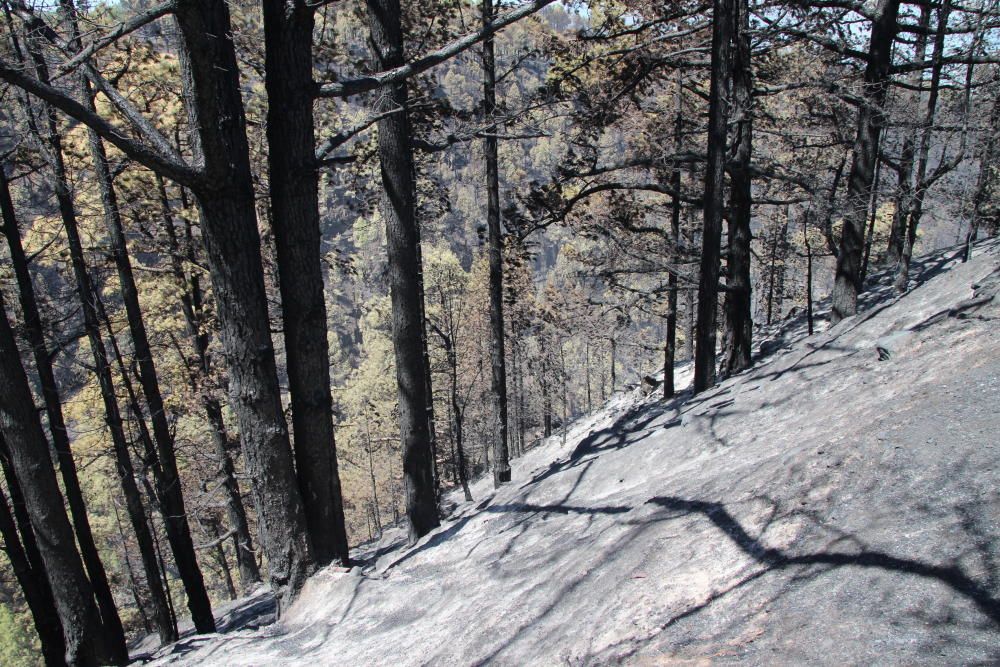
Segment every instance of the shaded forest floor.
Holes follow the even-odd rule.
[[[441,528],[413,548],[404,547],[397,532],[356,551],[364,565],[349,572],[318,572],[280,623],[271,624],[272,603],[264,591],[230,608],[221,634],[186,638],[157,652],[156,664],[239,665],[597,664],[621,662],[659,665],[687,660],[724,663],[917,664],[994,663],[1000,657],[1000,243],[981,243],[972,262],[961,265],[954,249],[922,258],[915,267],[917,287],[901,299],[893,296],[886,277],[875,276],[861,314],[808,338],[802,320],[791,320],[765,333],[764,353],[752,369],[695,398],[685,391],[671,402],[631,393],[618,395],[600,411],[573,424],[565,440],[556,436],[513,463],[514,482],[495,493],[489,479],[473,485],[474,503],[448,496],[454,509]],[[892,354],[880,361],[877,346]]]

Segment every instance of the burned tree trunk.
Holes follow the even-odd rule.
[[[26,336],[31,347],[46,409],[49,431],[56,454],[75,533],[82,558],[95,593],[109,647],[114,651],[116,661],[127,659],[124,632],[104,566],[99,556],[91,528],[63,413],[59,389],[56,381],[50,352],[44,336],[44,329],[29,269],[27,257],[22,244],[12,198],[5,171],[0,166],[0,207],[12,265],[16,277]]]
[[[35,535],[63,632],[66,663],[90,667],[114,661],[113,652],[108,647],[91,586],[76,548],[73,533],[49,454],[49,445],[43,432],[26,374],[7,318],[6,309],[0,296],[0,394],[5,398],[0,404],[0,431],[10,451],[12,468],[18,479],[31,480],[30,484],[22,485],[25,506]]]
[[[1000,177],[1000,94],[994,100],[990,116],[989,128],[980,157],[979,172],[973,202],[973,217],[966,240],[966,248],[963,261],[967,261],[971,258],[972,246],[981,228],[985,228],[987,234],[994,236],[1000,233],[1000,207],[997,200],[998,189],[997,184]]]
[[[207,420],[219,467],[219,473],[225,494],[228,519],[234,534],[235,552],[242,590],[247,593],[252,585],[262,581],[256,561],[244,505],[230,452],[232,444],[224,422],[220,401],[214,394],[214,388],[205,386],[212,372],[208,333],[203,330],[202,313],[202,289],[196,274],[188,277],[181,262],[182,252],[174,226],[175,222],[164,180],[157,176],[159,198],[169,245],[173,277],[181,294],[181,307],[187,333],[197,361],[197,368],[189,368],[189,381],[199,397]],[[190,237],[190,221],[187,221],[189,242],[187,249],[188,258],[194,261],[194,251]]]
[[[867,66],[864,77],[864,100],[859,113],[852,164],[848,181],[847,204],[837,259],[836,274],[832,300],[831,322],[836,323],[857,313],[857,304],[867,210],[873,184],[875,164],[878,158],[880,132],[885,124],[885,104],[889,82],[893,43],[898,29],[897,20],[900,4],[899,0],[879,0],[872,24]]]
[[[928,180],[927,174],[931,142],[939,97],[946,35],[950,9],[949,0],[945,0],[938,9],[938,24],[935,36],[932,60],[933,64],[925,117],[922,124],[915,177],[915,184],[911,206],[908,213],[902,247],[902,252],[897,263],[894,287],[898,293],[905,293],[908,288],[910,263],[912,258],[913,249],[927,191],[934,180]]]
[[[176,639],[177,633],[166,612],[165,594],[152,553],[152,542],[127,445],[112,374],[101,332],[95,294],[86,264],[78,228],[77,217],[65,165],[63,147],[54,110],[46,104],[43,108],[43,127],[33,126],[38,140],[47,146],[52,170],[52,183],[59,212],[66,235],[77,295],[83,315],[84,328],[94,360],[95,369],[105,410],[105,417],[111,436],[117,471],[144,564],[154,608],[154,620],[161,638],[164,642]],[[38,48],[29,42],[29,51],[40,80],[44,82],[48,80],[47,66]],[[117,657],[119,648],[111,646]],[[118,660],[127,660],[127,653]]]
[[[178,0],[175,12],[182,44],[180,51],[186,103],[193,122],[192,144],[194,153],[204,165],[205,176],[194,190],[201,212],[203,238],[207,252],[229,374],[230,403],[236,415],[260,525],[261,542],[268,559],[270,583],[278,594],[281,608],[288,604],[315,566],[296,476],[287,426],[282,409],[273,344],[271,340],[244,113],[229,11],[224,0]]]
[[[482,54],[484,77],[484,114],[487,125],[486,135],[484,139],[484,153],[486,166],[490,317],[491,339],[491,387],[494,417],[493,441],[494,461],[493,471],[495,488],[511,480],[508,446],[508,412],[503,304],[503,242],[500,218],[497,128],[493,120],[496,110],[496,83],[494,41],[491,36],[483,41]],[[493,0],[482,0],[482,23],[486,26],[494,19]]]
[[[704,199],[704,220],[698,296],[698,310],[694,367],[694,390],[696,394],[716,384],[716,351],[721,233],[724,209],[728,92],[732,74],[731,43],[735,0],[713,0],[713,16],[711,74],[709,98],[709,124]]]
[[[668,275],[668,305],[664,351],[664,367],[663,394],[664,398],[671,398],[675,392],[674,368],[676,361],[678,292],[677,266],[680,255],[681,240],[680,233],[681,202],[679,194],[682,182],[682,174],[679,166],[674,165],[671,174],[671,186],[674,192],[671,203],[670,236],[673,247],[670,259],[674,265]],[[678,73],[676,95],[676,113],[674,121],[674,150],[679,155],[683,148],[683,123],[682,90],[680,74]],[[588,348],[588,413],[590,410],[589,361],[589,345]]]
[[[751,361],[752,332],[750,263],[751,259],[751,219],[752,205],[751,172],[753,113],[751,54],[749,27],[749,8],[747,0],[737,0],[732,9],[732,106],[736,115],[736,135],[733,141],[735,148],[735,159],[730,170],[730,204],[728,229],[727,282],[725,303],[724,356],[720,371],[724,378],[749,368]]]
[[[405,83],[391,83],[380,90],[378,111],[401,110],[378,121],[378,146],[383,187],[383,213],[386,220],[392,312],[392,336],[395,353],[399,403],[399,414],[409,538],[412,543],[439,525],[433,470],[434,464],[427,417],[428,413],[427,368],[423,351],[423,325],[420,287],[419,234],[417,227],[414,174]],[[404,64],[403,40],[398,0],[367,0],[371,41],[378,69],[386,70]]]
[[[330,385],[330,363],[321,257],[320,218],[313,107],[313,74],[312,41],[315,5],[305,0],[266,0],[263,4],[266,55],[265,82],[268,98],[267,129],[271,210],[277,258],[292,418],[296,472],[307,524],[317,564],[322,566],[334,561],[347,565],[349,554],[334,434]]]
[[[3,540],[3,549],[22,591],[40,641],[43,660],[48,667],[57,667],[66,664],[64,638],[52,591],[24,502],[19,482],[13,472],[10,454],[5,441],[0,432],[0,459],[10,495],[10,505],[0,489],[0,536]]]
[[[908,130],[904,130],[897,174],[897,190],[895,200],[895,206],[885,258],[886,265],[895,266],[902,256],[909,214],[913,206],[914,188],[913,178],[916,149],[915,134]],[[927,31],[930,25],[931,10],[929,5],[923,5],[918,25],[919,29],[914,38],[913,62],[922,62],[925,56],[927,39]],[[909,93],[911,103],[919,104],[923,70],[916,70],[909,77],[908,85],[917,93]]]
[[[157,500],[176,565],[185,590],[193,624],[199,633],[215,632],[214,617],[194,548],[178,471],[173,440],[153,358],[128,251],[119,206],[102,140],[92,129],[88,134],[91,155],[101,196],[112,256],[116,267],[122,300],[125,308],[139,381],[148,410],[155,450],[154,480],[157,486]],[[94,108],[89,85],[83,84],[84,103]]]

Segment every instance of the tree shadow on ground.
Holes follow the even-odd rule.
[[[267,591],[250,598],[239,601],[216,619],[216,634],[227,634],[239,631],[259,629],[273,624],[276,618],[277,606],[275,597],[271,591]],[[157,658],[168,656],[181,657],[199,648],[205,644],[214,642],[213,635],[196,635],[192,627],[180,632],[179,639],[161,652],[159,646],[151,652],[135,653],[129,656],[132,661],[140,664],[152,659],[154,651]]]
[[[522,485],[521,489],[528,488],[556,474],[569,470],[592,460],[604,452],[622,449],[646,438],[650,434],[641,432],[651,426],[656,419],[680,406],[690,396],[686,393],[666,402],[652,405],[640,404],[631,407],[610,426],[590,434],[580,441],[569,455],[552,462],[548,467],[536,474]]]
[[[846,566],[868,568],[876,568],[936,580],[971,602],[995,625],[1000,626],[1000,600],[992,595],[987,587],[973,579],[958,564],[935,565],[874,550],[862,549],[852,552],[822,551],[797,555],[766,546],[749,534],[745,528],[729,513],[721,503],[691,500],[667,496],[657,496],[647,502],[681,514],[702,514],[714,524],[746,554],[770,570],[777,570],[799,566],[824,565],[834,568]]]
[[[561,504],[543,505],[528,503],[510,503],[497,505],[486,508],[485,512],[496,513],[507,513],[511,512],[535,514],[621,514],[629,512],[633,508],[626,506],[596,506],[592,507],[567,505]]]

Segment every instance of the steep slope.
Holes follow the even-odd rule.
[[[357,554],[369,563],[350,572],[324,571],[315,576],[279,624],[184,640],[163,650],[155,664],[244,665],[584,664],[626,662],[661,664],[684,658],[759,664],[920,664],[1000,661],[1000,435],[1000,245],[990,241],[969,264],[958,264],[954,250],[925,258],[917,267],[920,285],[898,300],[883,287],[868,293],[865,313],[807,339],[800,323],[789,323],[765,347],[771,353],[751,370],[704,394],[665,402],[632,394],[618,397],[593,416],[514,463],[514,483],[494,493],[487,480],[474,486],[475,504],[460,503],[443,527],[412,549],[387,544]],[[265,593],[245,605],[267,606]]]

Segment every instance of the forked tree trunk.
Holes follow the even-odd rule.
[[[44,328],[20,234],[9,186],[4,169],[0,166],[0,207],[13,270],[16,277],[26,336],[31,347],[48,418],[49,433],[54,447],[79,549],[96,597],[109,648],[113,652],[115,663],[127,660],[124,632],[103,563],[100,559],[92,532],[62,409],[59,389],[55,377],[52,360],[44,334]]]
[[[25,504],[51,589],[62,628],[67,664],[88,667],[112,662],[112,654],[107,647],[99,613],[81,558],[77,552],[73,533],[49,454],[49,445],[44,435],[28,381],[7,317],[5,306],[0,296],[0,394],[5,398],[0,403],[0,431],[10,451],[12,468],[18,480],[31,480],[30,484],[22,485]]]
[[[0,432],[0,459],[10,495],[10,505],[0,489],[0,536],[3,540],[3,548],[17,581],[21,588],[40,641],[43,660],[48,667],[57,667],[65,665],[65,642],[52,591],[23,500],[19,482],[13,472],[9,451]]]

